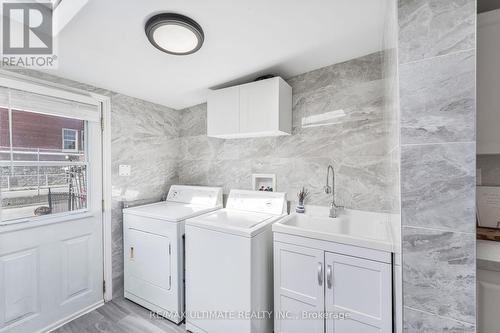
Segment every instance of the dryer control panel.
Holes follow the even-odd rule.
[[[176,185],[172,185],[169,191],[167,196],[166,201],[198,205],[212,207],[218,206],[222,206],[222,188],[216,187],[194,186]]]

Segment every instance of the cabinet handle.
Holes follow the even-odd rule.
[[[332,287],[332,270],[333,270],[331,265],[328,265],[327,268],[327,285],[328,289],[331,289]]]
[[[320,286],[323,284],[323,263],[319,262],[318,263],[318,282]]]
[[[134,259],[134,247],[130,247],[130,259]]]

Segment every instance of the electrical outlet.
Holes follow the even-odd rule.
[[[131,166],[129,165],[119,165],[119,176],[123,177],[127,177],[131,175]]]

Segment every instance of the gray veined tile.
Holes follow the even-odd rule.
[[[457,143],[455,144],[419,145],[402,146],[401,155],[401,184],[402,206],[402,225],[422,227],[474,233],[475,227],[475,143]]]
[[[415,63],[405,64],[400,67],[400,94],[401,116],[401,144],[413,144],[455,142],[469,142],[475,140],[475,55],[474,51],[469,51],[426,60]]]
[[[403,282],[404,302],[405,306],[460,321],[470,323],[475,323],[475,273],[476,269],[475,256],[475,235],[416,228],[403,227],[402,233],[403,239]]]
[[[363,82],[381,79],[383,75],[381,65],[383,56],[381,52],[377,52],[341,63],[332,65],[299,75],[287,80],[292,87],[294,94],[300,94],[305,92],[312,91],[332,85],[339,87],[347,86],[359,82]]]
[[[197,136],[193,136],[185,137],[180,140],[180,150],[179,159],[186,160],[209,160],[216,159],[221,151],[224,144],[224,140],[215,138],[208,137],[205,135],[199,135]]]
[[[328,86],[315,90],[300,94],[293,94],[293,128],[295,133],[308,126],[344,124],[342,123],[364,120],[382,118],[384,99],[384,80],[374,80],[366,82],[356,82],[351,85],[339,88],[333,85]],[[320,121],[313,118],[319,116],[332,116]]]
[[[206,135],[207,127],[207,103],[196,105],[179,111],[180,120],[179,123],[179,136],[184,137],[189,136]]]
[[[203,185],[223,187],[223,193],[227,194],[232,189],[243,189],[250,190],[252,185],[251,170],[251,164],[250,160],[214,160],[210,162],[207,177],[207,183]]]
[[[178,168],[179,182],[185,185],[208,185],[208,174],[210,166],[210,161],[206,160],[185,160],[178,163]]]
[[[112,293],[112,297],[115,298],[123,297],[124,295],[124,276],[121,272],[121,274],[114,274],[112,280],[112,287],[113,285]]]
[[[396,205],[398,199],[394,196],[398,193],[390,189],[397,189],[393,183],[397,181],[391,163],[390,155],[383,156],[357,155],[352,156],[346,156],[337,162],[336,169],[336,183],[338,194],[338,200],[347,207],[354,209],[384,212],[396,212],[398,207]]]
[[[117,94],[111,98],[112,108],[112,125],[111,129],[114,136],[121,135],[140,137],[149,136],[178,136],[178,132],[179,114],[176,110],[163,106],[121,94]]]
[[[475,40],[476,0],[399,0],[399,7],[398,11],[399,21],[399,60],[401,64],[409,62],[475,48]]]
[[[245,159],[259,159],[264,160],[276,156],[278,137],[261,137],[259,138],[239,139],[233,140],[229,140],[231,145],[231,149],[238,151],[238,158],[242,160]],[[290,136],[282,136],[285,138]]]
[[[444,332],[451,333],[476,333],[475,326],[472,324],[465,323],[419,311],[409,308],[404,308],[404,333],[440,333]]]

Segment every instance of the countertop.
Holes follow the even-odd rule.
[[[399,258],[400,248],[400,219],[398,214],[392,214],[346,209],[340,214],[338,220],[327,221],[329,211],[328,207],[314,206],[305,206],[306,214],[296,214],[300,217],[302,215],[307,218],[311,218],[311,228],[308,228],[309,221],[302,222],[300,227],[293,224],[287,224],[285,219],[272,226],[275,232],[287,233],[305,237],[355,246],[388,252],[393,252]],[[316,223],[314,219],[318,219],[318,223],[324,226],[315,226]],[[284,222],[280,227],[279,223]],[[327,223],[332,223],[331,227]]]

